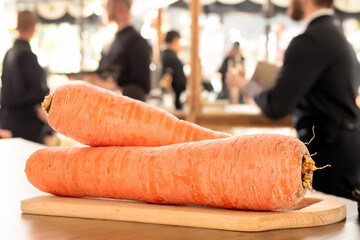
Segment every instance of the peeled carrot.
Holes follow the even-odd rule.
[[[44,109],[48,112],[48,120],[51,127],[58,132],[64,135],[74,139],[84,144],[92,146],[159,146],[177,143],[229,137],[230,135],[210,130],[189,122],[180,120],[171,114],[161,109],[147,104],[89,84],[77,83],[73,83],[58,87],[53,94],[48,96],[45,100],[43,104]]]
[[[42,191],[61,196],[110,198],[136,200],[154,203],[204,205],[224,208],[262,210],[271,210],[287,208],[296,204],[303,198],[307,188],[311,190],[312,173],[314,166],[313,162],[305,145],[294,137],[272,134],[258,134],[254,135],[238,136],[221,139],[176,144],[158,147],[94,147],[72,148],[58,147],[41,149],[31,155],[26,164],[25,172],[30,183]]]

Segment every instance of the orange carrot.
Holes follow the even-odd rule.
[[[261,210],[270,210],[287,208],[299,202],[305,194],[307,188],[311,189],[313,162],[305,145],[296,138],[273,134],[258,134],[256,135],[236,136],[223,139],[209,140],[176,144],[158,147],[94,147],[72,148],[58,147],[41,149],[31,155],[26,164],[25,172],[30,183],[42,191],[61,196],[86,197],[98,197],[136,200],[154,203],[203,205],[226,208]]]
[[[141,102],[89,84],[77,83],[62,85],[56,89],[54,93],[44,100],[43,107],[48,111],[48,118],[50,126],[59,133],[72,138],[84,144],[92,146],[159,146],[177,143],[229,137],[230,135],[223,133],[213,131],[199,126],[189,122],[180,120],[171,114],[160,109]]]

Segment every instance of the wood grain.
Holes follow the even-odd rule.
[[[161,205],[130,201],[120,200],[80,198],[70,198],[51,196],[41,196],[21,201],[21,209],[23,213],[43,215],[73,217],[81,218],[115,220],[182,226],[217,229],[239,231],[250,231],[254,232],[261,231],[279,229],[296,228],[325,225],[338,222],[346,218],[346,207],[344,202],[337,198],[325,195],[309,194],[300,203],[291,210],[269,212],[232,210],[206,207],[190,206]]]

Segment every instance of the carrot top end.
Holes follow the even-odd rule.
[[[43,110],[47,113],[49,113],[51,106],[53,96],[54,95],[50,94],[49,95],[45,97],[43,103],[42,101],[42,106]]]
[[[312,187],[313,175],[313,171],[325,168],[330,166],[331,168],[331,165],[327,165],[319,168],[315,166],[315,163],[311,156],[305,155],[303,156],[302,173],[302,181],[303,187],[307,189],[312,192],[315,190]]]
[[[314,166],[315,168],[315,163],[311,157],[312,156],[305,155],[303,156],[302,171],[302,183],[303,187],[307,189],[312,192],[313,191],[314,191],[312,187],[313,176]]]

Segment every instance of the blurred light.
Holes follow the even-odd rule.
[[[162,8],[171,4],[177,1],[178,0],[159,0],[155,1],[143,0],[134,0],[133,3],[131,10],[131,14],[136,17],[142,18],[145,14],[152,10],[156,10],[160,8]]]
[[[149,65],[151,71],[156,71],[157,68],[155,63],[150,63],[150,67]]]
[[[64,16],[67,12],[68,9],[72,15],[73,11],[74,12],[80,16],[82,14],[77,12],[79,12],[79,7],[74,6],[70,8],[69,7],[67,2],[60,2],[56,1],[54,2],[38,2],[36,6],[36,11],[42,18],[53,20],[58,19]]]
[[[187,44],[187,40],[184,38],[180,38],[179,43],[181,47],[185,47]]]
[[[183,38],[185,36],[190,36],[191,34],[191,28],[189,27],[185,27],[181,30]]]
[[[183,15],[181,16],[180,17],[179,22],[181,26],[190,26],[191,24],[191,20],[188,16],[184,15]]]
[[[143,38],[148,39],[153,39],[157,37],[157,35],[156,28],[155,30],[152,26],[152,24],[157,15],[157,11],[150,11],[144,18],[144,22],[141,29],[140,34],[141,34]],[[153,13],[156,12],[156,15]]]
[[[88,15],[89,11],[91,13],[97,14],[95,15],[101,16],[103,14],[104,10],[104,8],[102,6],[102,1],[104,0],[94,0],[87,6],[86,6],[85,10],[84,10],[86,14],[84,15]],[[91,15],[90,13],[89,15]]]
[[[190,64],[184,64],[184,67],[183,67],[185,75],[188,76],[189,76],[191,72],[191,68]]]
[[[1,13],[2,18],[1,22],[5,23],[4,24],[4,27],[10,29],[16,29],[17,22],[17,18],[16,11],[9,11],[2,14]]]
[[[149,12],[148,15],[150,18],[154,19],[158,17],[158,11],[157,10],[153,10]]]
[[[141,36],[146,39],[151,39],[155,37],[156,37],[157,34],[155,29],[151,28],[151,27],[144,24],[142,28],[141,29]]]
[[[222,86],[221,73],[216,73],[214,74],[213,74],[210,81],[213,88],[216,93],[220,93],[222,89]]]
[[[93,34],[90,40],[92,45],[96,52],[100,53],[106,43],[111,42],[109,41],[113,39],[115,33],[117,32],[117,26],[115,23],[111,23],[107,25],[106,26],[106,27],[101,30]]]
[[[41,67],[46,68],[48,65],[48,58],[47,58],[48,56],[45,50],[39,48],[35,51],[34,51],[37,56],[39,64]]]

